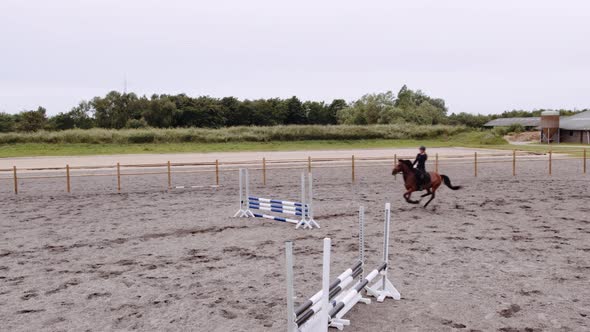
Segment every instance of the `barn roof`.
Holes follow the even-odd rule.
[[[590,130],[590,110],[583,112],[567,117],[562,117],[560,120],[560,128],[567,130]]]
[[[536,127],[540,125],[540,117],[514,117],[512,118],[500,118],[489,121],[483,126],[492,127],[497,127],[508,126],[516,124],[519,124],[525,127]]]

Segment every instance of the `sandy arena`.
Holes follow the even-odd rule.
[[[357,214],[359,203],[367,207],[367,265],[370,270],[380,261],[384,202],[392,202],[390,276],[402,295],[401,301],[386,300],[382,303],[358,304],[347,316],[353,324],[344,331],[590,331],[590,175],[582,175],[580,161],[556,161],[550,178],[544,162],[520,163],[517,177],[511,177],[511,163],[480,164],[479,176],[474,178],[471,165],[441,166],[441,173],[449,175],[453,184],[466,186],[460,192],[442,188],[428,210],[402,202],[402,178],[393,179],[390,166],[364,167],[357,170],[358,185],[350,185],[350,168],[323,168],[314,170],[315,215],[322,229],[295,230],[293,225],[262,219],[231,218],[238,208],[237,172],[222,173],[222,188],[165,191],[165,175],[124,178],[124,194],[114,194],[114,178],[76,178],[72,185],[73,195],[64,194],[62,180],[30,181],[23,185],[21,194],[15,196],[5,182],[0,190],[0,319],[3,331],[98,331],[121,330],[164,331],[286,331],[286,305],[284,241],[293,239],[295,251],[295,290],[300,302],[320,289],[322,237],[333,238],[332,265],[333,277],[349,266],[357,254]],[[269,170],[267,187],[262,187],[260,171],[251,172],[252,194],[295,200],[299,197],[299,170]],[[210,184],[210,175],[186,175],[183,183]]]

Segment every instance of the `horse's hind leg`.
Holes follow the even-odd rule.
[[[431,197],[428,201],[424,206],[425,209],[429,204],[435,197],[435,192],[433,192],[431,193]]]
[[[421,195],[420,197],[422,198],[428,196],[428,195],[432,195],[433,194],[430,189],[429,190],[428,188],[426,193]]]
[[[411,192],[407,192],[402,196],[405,198],[406,202],[410,203],[411,204],[419,204],[419,201],[412,200],[410,199],[411,195]]]

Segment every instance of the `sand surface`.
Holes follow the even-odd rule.
[[[360,204],[367,207],[367,267],[377,266],[381,256],[383,203],[392,202],[390,277],[402,294],[401,302],[389,299],[382,303],[359,304],[346,316],[353,322],[347,331],[590,331],[590,175],[582,176],[579,162],[556,161],[552,177],[548,177],[546,162],[521,163],[517,177],[510,176],[510,163],[481,165],[478,178],[473,177],[470,165],[453,165],[440,169],[456,183],[466,187],[461,191],[442,189],[429,209],[403,203],[401,178],[393,179],[387,166],[359,168],[355,187],[350,184],[350,169],[326,168],[314,171],[316,220],[323,226],[318,230],[295,230],[292,225],[265,220],[231,218],[237,209],[237,172],[222,173],[223,188],[215,189],[163,191],[164,176],[126,178],[123,194],[112,193],[114,179],[101,177],[76,179],[71,196],[62,192],[62,180],[30,182],[18,197],[4,186],[0,191],[0,319],[3,331],[98,331],[121,330],[162,331],[285,331],[286,319],[284,241],[293,239],[295,251],[295,289],[300,302],[320,289],[322,237],[333,238],[332,273],[335,277],[357,257],[357,211]],[[266,187],[261,185],[260,171],[251,172],[253,195],[298,200],[298,170],[270,170]],[[199,182],[198,175],[190,175],[190,181]]]

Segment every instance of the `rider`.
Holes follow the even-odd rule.
[[[418,189],[421,190],[423,185],[424,185],[425,180],[426,172],[425,164],[428,158],[427,154],[426,153],[426,147],[424,146],[420,146],[419,150],[420,152],[416,157],[415,161],[413,162],[413,166],[416,166],[416,170],[417,180]]]

